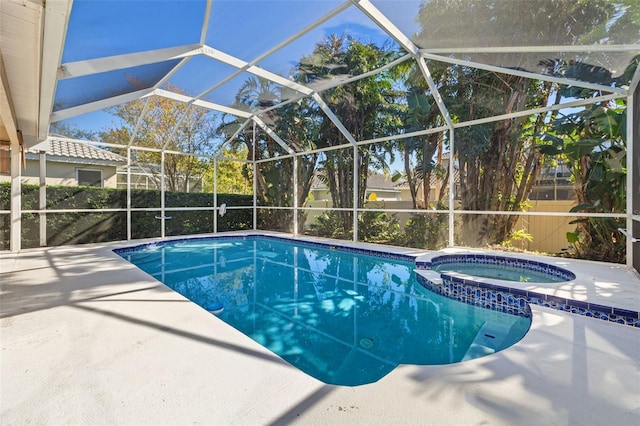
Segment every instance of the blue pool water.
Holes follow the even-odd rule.
[[[354,386],[377,381],[400,364],[418,364],[425,365],[454,363],[499,351],[519,341],[529,329],[530,319],[466,304],[432,293],[418,284],[414,275],[415,263],[343,251],[335,248],[273,238],[251,237],[204,238],[154,244],[118,251],[121,256],[245,334],[301,370],[325,383]]]

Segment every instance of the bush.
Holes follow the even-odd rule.
[[[358,239],[361,241],[384,244],[387,244],[396,242],[399,234],[399,224],[395,214],[390,215],[385,212],[365,211],[359,215],[358,222]],[[309,230],[312,235],[331,238],[342,239],[351,239],[353,234],[351,229],[344,229],[343,223],[334,210],[321,213],[316,219],[316,223],[308,225]]]
[[[396,241],[399,233],[399,224],[395,214],[390,215],[385,212],[366,211],[361,213],[358,223],[358,234],[359,240],[367,242],[386,244],[392,243]]]
[[[46,213],[47,239],[47,246],[126,240],[127,212],[101,212],[100,209],[125,209],[127,193],[126,189],[56,186],[47,186],[47,210],[69,210],[62,213]],[[173,218],[165,222],[167,236],[207,233],[213,232],[213,219],[214,211],[174,211],[167,213]],[[132,238],[136,239],[161,236],[160,222],[156,217],[159,211],[132,211]],[[213,207],[213,193],[193,193],[165,192],[165,203],[166,207]],[[252,228],[252,209],[240,210],[229,209],[223,217],[218,217],[218,231],[236,230]],[[22,213],[22,248],[39,247],[39,237],[40,215],[36,213]],[[157,190],[134,190],[131,197],[133,208],[160,208],[161,192]],[[21,206],[23,210],[38,210],[39,202],[39,185],[22,185]],[[253,206],[253,196],[230,194],[218,194],[218,204],[225,203],[229,206]],[[8,215],[0,215],[0,249],[9,249],[10,233],[10,220]],[[0,185],[0,210],[10,210],[10,183],[3,181]],[[74,211],[81,209],[96,209],[96,212],[85,213]]]
[[[345,229],[342,221],[338,216],[335,211],[326,211],[316,217],[315,222],[308,226],[309,234],[317,236],[338,239],[351,239],[353,234],[351,229]]]
[[[414,214],[406,223],[402,237],[403,245],[416,248],[423,248],[432,250],[436,250],[445,247],[448,241],[446,233],[448,226],[448,219],[446,214],[441,214],[422,213],[418,214]]]

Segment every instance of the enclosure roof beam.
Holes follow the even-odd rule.
[[[64,63],[60,67],[58,71],[58,79],[60,80],[129,68],[139,66],[192,56],[202,53],[202,46],[195,44],[167,48],[112,56],[80,61]]]
[[[249,69],[251,67],[257,64],[265,58],[306,34],[351,6],[348,0],[346,2],[336,8],[321,18],[301,30],[297,33],[288,38],[248,63],[246,63],[236,71],[207,89],[202,93],[196,96],[196,99],[201,98]],[[201,40],[201,44],[204,44],[204,40]]]
[[[451,129],[447,126],[440,126],[423,130],[408,132],[391,136],[381,137],[357,142],[358,145],[364,145],[404,139],[414,137],[443,132]]]
[[[620,52],[638,52],[638,45],[600,44],[594,44],[592,45],[569,45],[551,46],[547,45],[537,46],[504,46],[482,47],[424,48],[420,49],[420,53],[440,54],[471,53],[555,53],[559,52],[568,53],[601,52],[619,53]]]
[[[596,97],[579,100],[561,104],[556,104],[544,107],[524,110],[501,115],[466,121],[453,124],[454,128],[459,128],[482,124],[515,118],[529,116],[548,112],[550,111],[582,107],[625,97],[625,96],[617,94],[609,94]]]
[[[412,54],[407,54],[381,67],[375,69],[368,72],[340,79],[323,81],[320,85],[314,85],[313,90],[319,93],[330,89],[366,78],[378,74],[412,58],[414,58]],[[278,106],[273,107],[277,108]]]
[[[185,109],[176,122],[171,130],[171,132],[164,144],[163,143],[162,149],[165,150],[174,139],[179,127],[180,127],[182,122],[189,112],[193,104],[192,103],[188,103],[185,108]]]
[[[246,62],[209,46],[203,46],[203,55],[248,72],[257,76],[261,77],[302,93],[309,96],[313,91],[309,88],[300,84],[294,82],[264,69]]]
[[[50,1],[45,3],[44,24],[42,39],[42,53],[39,101],[38,126],[38,139],[43,140],[47,138],[49,129],[51,112],[53,108],[57,83],[56,78],[57,70],[60,64],[66,36],[72,4],[71,0],[65,1]]]
[[[295,154],[295,151],[286,143],[271,129],[259,118],[256,116],[251,117],[255,123],[260,127],[284,149],[290,154]]]
[[[132,146],[136,136],[141,126],[149,108],[150,102],[150,97],[145,98],[145,103],[143,108],[141,112],[136,121],[136,123],[130,137],[128,145],[129,147]]]
[[[593,90],[623,94],[627,93],[626,89],[579,81],[572,79],[550,76],[542,74],[491,65],[460,59],[426,53],[422,53],[422,57],[437,61],[495,72],[502,74],[507,74],[537,80],[545,81],[555,83],[562,85],[569,85]]]
[[[253,121],[249,118],[250,119],[245,120],[238,128],[231,137],[226,140],[219,146],[219,151],[225,144],[229,143],[235,139],[246,127],[248,124],[252,122]],[[215,158],[221,158],[216,155]]]
[[[439,109],[450,129],[454,127],[448,111],[437,89],[437,87],[431,76],[430,72],[423,60],[421,60],[419,48],[383,14],[368,0],[351,0],[357,7],[386,32],[414,57],[422,73],[425,78]]]
[[[430,89],[433,97],[448,127],[453,131],[453,122],[451,118],[445,103],[431,75],[431,73],[425,62],[421,59],[417,59],[417,63],[422,73],[425,78]]]
[[[406,50],[416,58],[419,54],[419,48],[383,14],[368,0],[351,0],[354,5],[355,5],[366,15],[402,46]]]
[[[189,96],[162,89],[154,89],[153,94],[189,104],[189,103],[209,109],[218,111],[246,118],[250,118],[251,113],[225,106],[202,100],[194,100]]]
[[[174,67],[161,79],[153,86],[154,90],[159,88],[167,81],[190,60],[194,56],[188,56],[184,58]],[[129,146],[131,146],[136,137],[142,123],[148,111],[150,103],[150,99],[149,96],[146,100],[145,105],[143,109],[137,119],[136,124],[132,133],[130,137]]]
[[[319,106],[338,129],[349,142],[353,145],[358,145],[355,139],[329,107],[318,93],[313,93],[312,97],[318,104]]]
[[[51,123],[63,120],[91,112],[107,108],[113,106],[140,99],[153,94],[153,87],[104,99],[53,112],[50,119]]]
[[[214,0],[207,0],[206,4],[205,9],[200,39],[200,45],[204,45],[206,40],[207,31],[208,29],[211,12],[212,6],[212,1]]]

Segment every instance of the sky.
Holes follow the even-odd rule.
[[[200,40],[206,2],[193,0],[181,1],[119,1],[75,0],[73,6],[62,62],[72,62],[183,45],[197,44]],[[344,2],[334,0],[312,1],[242,1],[215,0],[212,4],[211,17],[207,28],[205,44],[245,61],[252,61],[284,41]],[[258,63],[261,67],[285,77],[302,56],[309,54],[317,43],[331,34],[343,34],[380,44],[391,39],[355,7],[351,7]],[[157,65],[126,70],[126,76],[120,71],[104,75],[90,76],[60,81],[57,91],[56,102],[58,109],[132,90],[127,81],[132,79],[143,80],[146,75],[148,80],[146,87],[156,83],[162,75],[175,64],[171,62],[164,67]],[[183,89],[189,95],[198,95],[236,70],[231,66],[206,57],[196,57],[170,78],[170,83]],[[248,78],[245,74],[207,96],[207,100],[226,105],[231,104],[239,87]],[[112,118],[102,113],[95,113],[65,121],[73,126],[98,128],[108,125]],[[295,13],[297,19],[285,19]]]

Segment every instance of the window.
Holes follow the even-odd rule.
[[[78,186],[86,186],[103,187],[102,170],[80,169],[76,169],[76,174],[77,182]]]

